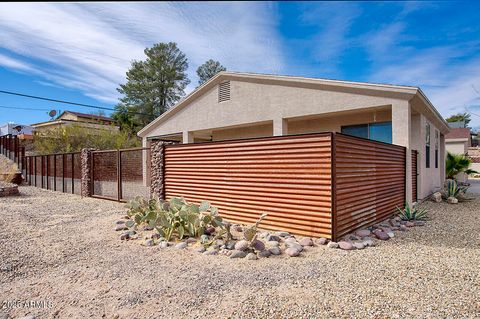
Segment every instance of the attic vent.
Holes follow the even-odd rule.
[[[229,101],[230,99],[230,81],[228,81],[226,82],[220,83],[218,89],[218,102],[221,103],[219,102]]]

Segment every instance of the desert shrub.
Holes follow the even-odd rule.
[[[135,147],[141,146],[141,142],[139,138],[132,136],[127,132],[115,130],[102,129],[102,130],[72,124],[62,127],[54,128],[35,136],[33,144],[33,154],[46,154],[70,152],[75,152],[79,151],[83,148],[106,149],[115,149]]]
[[[128,209],[127,213],[131,219],[125,224],[129,227],[136,225],[146,225],[157,230],[159,234],[168,241],[175,235],[180,239],[187,235],[193,237],[200,237],[205,234],[210,227],[217,227],[224,228],[224,224],[222,219],[219,215],[216,207],[211,206],[209,202],[204,201],[199,205],[192,203],[188,203],[184,198],[173,198],[169,201],[162,201],[155,199],[148,200],[138,196],[127,204]]]
[[[0,156],[0,180],[3,181],[8,182],[12,182],[15,176],[19,171],[17,164],[7,158],[3,156]]]
[[[398,212],[398,216],[403,220],[405,221],[418,220],[425,220],[428,216],[428,211],[425,209],[421,209],[416,206],[410,206],[407,202],[404,209],[401,209],[397,207]]]
[[[446,174],[448,179],[454,179],[456,175],[460,173],[464,173],[468,175],[474,174],[478,174],[478,172],[469,168],[472,162],[470,158],[466,155],[462,154],[453,154],[448,152],[446,158]]]
[[[460,200],[465,198],[465,195],[469,187],[464,185],[460,186],[456,180],[452,179],[447,179],[444,184],[444,188],[441,192],[444,199],[446,199],[450,197],[454,197]]]

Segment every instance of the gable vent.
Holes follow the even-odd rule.
[[[218,87],[218,102],[221,103],[219,102],[229,101],[230,99],[230,81],[228,81],[226,82],[220,83]]]

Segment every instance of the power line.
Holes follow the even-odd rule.
[[[20,107],[16,107],[0,105],[0,108],[13,109],[31,110],[38,111],[47,111],[47,112],[51,110],[52,109],[48,109],[32,108]]]
[[[15,92],[0,90],[0,93],[29,98],[47,101],[60,103],[91,108],[106,110],[111,111],[116,111],[115,109],[104,107],[96,106],[94,105],[81,103],[68,101],[64,100],[54,99],[50,98],[31,95]],[[154,115],[144,113],[129,111],[121,111],[123,112],[131,114],[141,115],[154,117]]]

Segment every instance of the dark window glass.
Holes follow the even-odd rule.
[[[363,124],[361,125],[356,125],[344,126],[341,128],[341,132],[344,134],[346,134],[358,137],[367,138],[368,138],[368,124]]]
[[[426,168],[429,168],[430,166],[430,145],[426,145]]]
[[[391,122],[385,122],[383,123],[377,123],[369,124],[369,139],[392,144],[392,126]]]
[[[435,168],[438,168],[438,149],[435,149]]]

